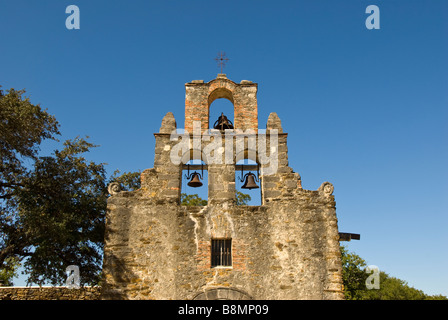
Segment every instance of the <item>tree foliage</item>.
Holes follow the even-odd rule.
[[[139,189],[140,189],[141,185],[141,173],[140,171],[134,172],[125,172],[120,175],[120,170],[117,169],[110,178],[110,183],[112,182],[116,182],[120,183],[121,187],[122,187],[123,191],[133,191]]]
[[[362,258],[355,254],[348,251],[345,247],[341,246],[341,254],[343,273],[342,272],[344,289],[345,299],[350,300],[358,300],[362,299],[365,288],[365,283],[368,275],[365,271],[366,263]]]
[[[46,139],[56,140],[56,136],[59,135],[59,125],[55,118],[37,105],[30,104],[29,98],[23,97],[24,90],[17,91],[11,88],[5,95],[0,89],[0,272],[3,278],[3,283],[10,284],[10,279],[15,273],[21,259],[27,253],[24,244],[28,238],[19,222],[18,207],[18,193],[24,186],[24,177],[29,173],[24,161],[32,162],[36,160],[41,142]]]
[[[3,268],[0,268],[0,286],[13,286],[13,278],[17,276],[18,274],[18,268],[20,264],[19,259],[16,257],[9,257],[5,259]]]
[[[102,252],[104,232],[104,218],[106,207],[106,181],[104,165],[88,161],[81,155],[95,146],[83,139],[78,138],[72,141],[68,140],[61,151],[55,151],[52,157],[42,157],[36,160],[34,167],[22,180],[24,187],[17,190],[17,214],[16,224],[19,229],[27,238],[23,243],[23,252],[27,257],[24,266],[29,277],[28,281],[41,284],[48,280],[52,284],[59,284],[66,279],[65,268],[69,265],[77,265],[82,271],[82,276],[85,282],[92,284],[98,282],[102,259]]]
[[[208,202],[208,201],[201,198],[196,194],[189,195],[185,193],[181,193],[181,205],[190,206],[206,206]],[[236,192],[236,205],[247,205],[247,204],[251,199],[250,195],[242,193],[243,192],[237,191]]]
[[[17,91],[10,89],[6,95],[0,92],[0,271],[4,284],[9,284],[21,262],[28,276],[28,282],[62,284],[66,279],[65,268],[73,263],[81,268],[82,282],[92,284],[98,282],[101,267],[106,201],[106,182],[104,165],[87,161],[82,155],[95,146],[81,138],[66,141],[62,150],[56,150],[51,156],[39,157],[39,146],[44,139],[55,139],[59,133],[59,125],[55,118],[37,105],[31,104],[28,98],[23,97],[24,91]]]
[[[30,103],[29,99],[21,96],[26,92],[23,90],[17,91],[11,88],[5,96],[0,89],[0,143],[1,166],[2,181],[13,176],[8,174],[18,173],[19,169],[23,169],[20,157],[24,157],[35,158],[38,151],[40,143],[45,139],[55,139],[55,136],[59,134],[59,125],[54,116],[49,114],[38,105],[34,105]]]
[[[181,205],[186,206],[206,206],[207,204],[207,200],[204,200],[197,195],[199,194],[195,194],[189,195],[185,193],[181,193]]]
[[[365,283],[370,274],[366,272],[367,265],[364,259],[355,254],[350,252],[343,246],[341,246],[342,269],[343,278],[344,292],[346,300],[447,300],[447,296],[439,295],[430,296],[421,291],[409,286],[406,281],[393,277],[382,271],[379,272],[379,289],[372,289],[368,290]]]
[[[249,194],[245,194],[237,190],[236,193],[236,205],[247,205],[251,200],[251,196]]]

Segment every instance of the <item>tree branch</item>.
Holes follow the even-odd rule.
[[[10,183],[0,182],[0,187],[12,188],[19,187],[24,187],[25,185],[21,183]]]

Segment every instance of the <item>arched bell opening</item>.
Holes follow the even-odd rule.
[[[250,159],[245,158],[237,161],[235,167],[235,189],[236,193],[237,205],[244,205],[259,206],[262,204],[261,189],[261,183],[259,171],[259,166],[257,162]]]
[[[208,110],[209,116],[208,120],[209,124],[209,129],[215,129],[224,130],[229,129],[234,130],[234,101],[232,92],[230,90],[223,88],[218,88],[212,92],[209,96],[208,103]]]
[[[194,206],[203,206],[207,205],[208,201],[208,173],[206,163],[202,160],[198,159],[186,160],[188,161],[183,162],[182,168],[181,183],[181,205]]]

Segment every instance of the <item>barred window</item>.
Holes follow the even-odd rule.
[[[211,239],[211,267],[228,266],[232,266],[232,256],[231,245],[232,247],[231,239]]]

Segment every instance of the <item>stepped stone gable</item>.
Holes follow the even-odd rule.
[[[118,185],[111,186],[106,221],[106,233],[103,272],[102,299],[321,299],[343,299],[342,272],[333,184],[324,181],[317,191],[302,189],[301,177],[288,166],[287,133],[283,132],[281,121],[276,113],[269,114],[265,132],[256,135],[256,141],[265,141],[265,151],[269,156],[275,153],[278,162],[276,171],[266,174],[267,163],[262,163],[259,153],[252,159],[260,163],[260,180],[261,206],[236,205],[235,188],[236,162],[251,153],[246,149],[237,155],[235,140],[240,136],[236,129],[258,131],[257,84],[245,80],[238,84],[221,75],[215,79],[207,83],[197,80],[186,84],[185,129],[190,133],[185,144],[190,145],[188,152],[178,154],[181,159],[177,164],[172,161],[172,154],[181,139],[170,139],[171,134],[177,127],[174,115],[169,112],[163,119],[159,132],[154,134],[156,141],[154,167],[143,171],[141,177],[141,189],[131,192],[121,191]],[[194,154],[193,123],[201,120],[202,141],[196,156],[205,161],[209,184],[201,187],[208,188],[208,206],[180,206],[180,195],[185,164]],[[210,128],[208,113],[211,102],[219,97],[229,99],[235,106],[235,135],[226,140],[223,133],[213,134],[206,130]],[[231,240],[230,265],[212,265],[213,242],[220,239]],[[226,151],[212,161],[204,155],[206,148],[220,139]],[[223,158],[228,148],[233,152],[232,162]],[[248,142],[249,138],[245,135],[242,141]]]

